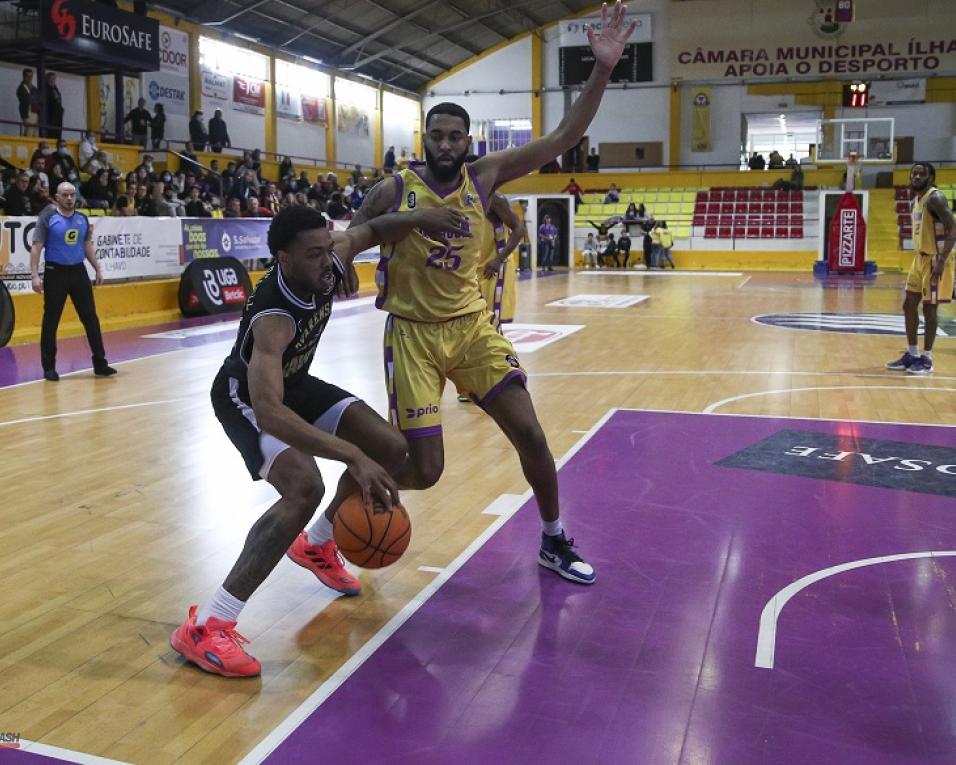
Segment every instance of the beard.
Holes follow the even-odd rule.
[[[911,188],[918,192],[922,192],[926,190],[931,184],[931,178],[926,178],[918,184],[914,181],[911,181]]]
[[[433,154],[426,145],[425,150],[425,158],[427,167],[432,175],[439,183],[446,184],[458,179],[465,160],[465,154],[457,158],[453,157],[453,164],[445,164],[439,163],[437,156]]]

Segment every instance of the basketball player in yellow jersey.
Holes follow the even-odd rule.
[[[521,177],[577,146],[596,113],[609,78],[635,25],[625,25],[625,7],[618,1],[610,15],[604,6],[600,33],[590,28],[587,35],[595,58],[594,68],[579,97],[554,131],[526,145],[484,156],[472,163],[464,162],[471,146],[469,114],[458,104],[442,103],[431,108],[426,116],[423,140],[426,160],[382,181],[372,189],[351,225],[358,225],[391,211],[440,206],[455,210],[467,219],[461,230],[444,232],[443,242],[417,231],[384,250],[378,269],[380,294],[376,305],[388,312],[385,334],[385,361],[391,417],[407,438],[410,456],[396,478],[404,488],[426,488],[435,484],[444,470],[444,455],[440,403],[446,379],[451,379],[460,390],[469,392],[500,427],[518,452],[524,474],[534,491],[543,526],[538,562],[571,581],[589,585],[595,578],[594,569],[579,556],[562,528],[555,463],[525,385],[526,376],[509,341],[495,330],[478,285],[478,271],[491,195],[505,182]]]
[[[886,364],[887,369],[899,370],[916,375],[927,375],[933,373],[932,350],[938,325],[937,308],[939,304],[951,302],[954,288],[954,261],[953,248],[956,241],[956,222],[945,197],[935,186],[935,167],[928,163],[917,163],[911,169],[911,188],[918,194],[913,203],[913,239],[916,252],[906,282],[903,309],[905,319],[908,347],[901,357]],[[919,355],[918,346],[919,304],[923,305],[924,327],[924,351]]]
[[[484,250],[479,266],[481,292],[492,315],[492,323],[496,330],[501,331],[501,324],[513,322],[516,303],[515,271],[512,254],[526,236],[525,224],[501,194],[494,193],[490,205]],[[505,230],[511,231],[506,241]]]

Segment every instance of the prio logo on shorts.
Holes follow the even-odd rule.
[[[427,415],[439,413],[439,405],[435,404],[432,404],[425,407],[413,408],[406,408],[406,418],[411,419],[420,418]]]

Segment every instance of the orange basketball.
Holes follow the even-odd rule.
[[[388,509],[377,502],[367,508],[360,495],[356,494],[345,500],[336,513],[333,525],[334,539],[342,555],[352,563],[368,569],[377,569],[390,565],[400,558],[408,546],[411,536],[411,526],[407,511],[400,504]]]

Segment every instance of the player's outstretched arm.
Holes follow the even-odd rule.
[[[956,220],[947,203],[945,196],[937,190],[928,199],[926,205],[928,209],[935,218],[941,222],[944,230],[944,241],[933,264],[933,273],[937,276],[942,275],[947,258],[951,255],[956,244]]]
[[[337,255],[344,265],[348,266],[357,254],[381,243],[401,241],[417,229],[431,238],[442,241],[452,234],[461,237],[470,235],[467,231],[468,222],[466,216],[454,209],[443,207],[433,207],[398,213],[390,212],[379,216],[342,232],[332,232],[333,244]]]
[[[482,189],[490,193],[506,182],[523,176],[561,155],[578,144],[596,114],[611,73],[619,61],[626,43],[635,27],[635,22],[625,25],[626,6],[617,0],[610,15],[606,3],[602,8],[602,29],[599,34],[589,27],[588,39],[595,57],[594,68],[579,97],[556,129],[543,137],[521,147],[489,154],[476,161],[474,166]]]
[[[361,489],[366,502],[372,497],[386,506],[399,501],[398,487],[386,471],[362,452],[359,448],[341,439],[319,430],[297,415],[283,403],[284,385],[282,362],[283,352],[294,337],[294,326],[290,316],[272,315],[257,319],[252,326],[254,342],[248,370],[248,385],[251,402],[259,427],[292,447],[308,454],[345,463]]]

